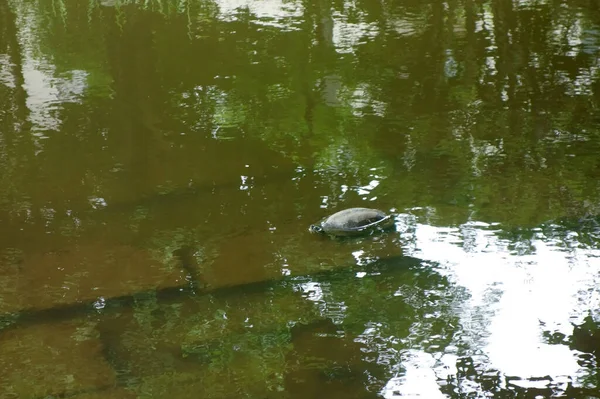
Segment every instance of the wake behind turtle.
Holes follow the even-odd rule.
[[[395,225],[394,217],[378,209],[364,208],[358,208],[346,209],[333,214],[310,226],[309,231],[313,233],[317,233],[332,236],[356,236],[367,235],[392,229]]]

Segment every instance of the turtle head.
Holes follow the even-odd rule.
[[[315,233],[319,234],[324,233],[323,227],[317,224],[312,224],[314,225],[310,225],[309,230],[311,233]]]

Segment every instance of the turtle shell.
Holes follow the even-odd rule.
[[[367,208],[351,208],[337,212],[327,217],[315,224],[310,226],[310,232],[322,233],[335,236],[344,236],[361,235],[375,231],[388,229],[394,225],[394,220],[392,216],[387,214],[380,210]]]

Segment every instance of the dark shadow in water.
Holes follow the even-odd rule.
[[[173,302],[160,304],[149,297],[147,312],[138,307],[133,311],[125,309],[99,327],[105,357],[115,369],[123,386],[136,386],[136,380],[162,374],[167,370],[181,376],[182,380],[175,387],[174,382],[165,382],[168,392],[192,391],[217,373],[221,385],[228,381],[241,384],[252,378],[253,370],[241,368],[231,369],[231,373],[220,373],[224,359],[234,364],[234,359],[262,359],[272,350],[285,355],[282,377],[285,390],[291,397],[372,398],[377,397],[375,390],[380,389],[386,378],[386,368],[372,361],[350,326],[334,324],[330,319],[319,316],[313,302],[308,300],[296,288],[304,281],[330,282],[340,288],[347,282],[367,280],[355,278],[354,273],[358,270],[380,276],[414,269],[420,265],[420,260],[398,256],[380,260],[364,266],[351,265],[343,270],[329,271],[298,277],[289,277],[279,281],[265,281],[212,290],[208,296],[194,294],[189,302],[176,297]],[[207,333],[201,333],[191,342],[182,342],[188,333],[214,322],[210,302],[227,316],[222,329],[216,326]],[[205,397],[224,397],[211,392],[211,388],[202,388]],[[143,343],[143,337],[153,340],[152,349]],[[145,331],[132,331],[148,325],[152,322],[152,328]],[[382,293],[373,293],[377,297],[389,295],[389,288]],[[245,326],[248,317],[253,327]],[[239,315],[232,307],[241,307]],[[139,318],[145,318],[145,322],[138,325]],[[402,312],[395,306],[395,312]]]
[[[40,310],[25,310],[19,313],[0,315],[0,332],[12,327],[64,320],[93,313],[102,314],[109,314],[116,310],[132,306],[136,300],[150,296],[156,299],[158,303],[168,303],[177,301],[185,297],[208,295],[231,295],[258,292],[265,292],[275,285],[289,286],[307,280],[315,280],[340,279],[347,278],[358,271],[369,273],[389,273],[395,270],[406,270],[417,267],[422,263],[416,258],[401,256],[393,256],[388,258],[380,259],[367,265],[361,266],[354,264],[342,269],[320,271],[309,275],[285,277],[281,280],[268,280],[241,285],[221,287],[213,290],[201,291],[194,284],[187,287],[174,287],[157,290],[151,290],[123,296],[106,299],[101,308],[97,308],[97,302],[90,302],[56,306],[52,308]],[[185,267],[193,270],[193,267],[188,266],[184,263],[194,261],[188,258],[184,247],[179,254]]]
[[[526,380],[530,382],[541,381],[547,386],[543,388],[532,387],[526,388],[518,384],[523,378],[506,376],[495,370],[484,370],[485,366],[484,362],[473,357],[463,357],[456,360],[457,373],[440,385],[441,392],[449,398],[456,399],[471,397],[468,392],[464,392],[462,381],[469,381],[475,386],[479,386],[482,391],[497,398],[521,398],[525,399],[550,398],[599,398],[600,391],[595,389],[575,388],[570,381],[566,388],[553,380],[550,376],[546,376],[538,378],[530,378]],[[473,398],[476,392],[472,392]]]
[[[600,322],[596,322],[589,313],[580,325],[574,325],[573,333],[568,344],[571,349],[577,350],[582,352],[579,357],[579,364],[585,367],[588,371],[588,375],[583,377],[585,384],[588,388],[574,387],[570,384],[566,391],[569,397],[581,397],[600,398]],[[594,389],[588,387],[596,387]]]
[[[380,396],[375,392],[370,392],[365,389],[369,384],[369,379],[380,379],[385,373],[384,367],[365,361],[360,345],[340,327],[336,325],[329,319],[325,319],[309,324],[298,324],[291,329],[291,341],[294,349],[286,356],[285,388],[290,398],[376,398]]]
[[[157,302],[171,302],[176,301],[186,296],[192,295],[192,290],[181,287],[171,287],[159,290],[151,290],[144,292],[139,292],[132,295],[128,295],[106,299],[101,308],[98,308],[99,302],[84,302],[75,304],[59,305],[52,308],[37,310],[39,309],[25,310],[19,313],[0,315],[0,334],[5,331],[11,328],[39,324],[57,322],[92,314],[102,315],[109,314],[116,310],[132,306],[135,302],[141,298],[151,296],[156,298]]]

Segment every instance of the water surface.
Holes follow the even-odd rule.
[[[599,74],[600,10],[593,2],[484,0],[379,2],[267,1],[8,0],[0,8],[0,397],[145,398],[327,398],[600,397],[598,370],[600,347],[600,183]],[[351,206],[367,206],[397,213],[395,232],[354,239],[334,240],[309,234],[308,226],[326,215]]]

